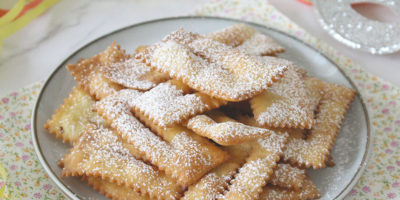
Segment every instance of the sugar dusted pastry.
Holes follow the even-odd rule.
[[[198,115],[192,118],[187,122],[187,126],[195,132],[200,135],[211,139],[217,143],[224,146],[231,145],[236,145],[241,143],[246,142],[259,138],[267,136],[274,133],[273,131],[268,129],[245,125],[232,119],[220,112],[215,111],[211,111],[205,115]]]
[[[131,155],[131,145],[127,144],[122,138],[108,129],[101,126],[93,125],[88,125],[78,142],[74,146],[63,158],[63,165],[62,176],[79,176],[100,177],[107,181],[115,182],[119,185],[126,186],[138,191],[144,195],[148,195],[152,198],[159,199],[177,199],[180,195],[180,186],[162,172],[147,164],[135,158]]]
[[[240,101],[245,100],[266,90],[271,84],[279,79],[287,68],[286,64],[270,64],[255,56],[251,56],[224,44],[205,37],[195,33],[185,31],[181,29],[168,35],[162,42],[156,44],[142,52],[137,54],[137,58],[142,60],[153,68],[160,72],[167,73],[172,77],[178,79],[192,88],[214,97],[230,101]]]
[[[57,138],[62,138],[63,142],[68,142],[73,144],[75,142],[79,139],[81,132],[85,129],[86,125],[90,123],[101,124],[106,125],[105,121],[100,118],[97,113],[93,111],[93,106],[95,103],[95,101],[86,91],[79,87],[74,87],[72,91],[52,116],[46,123],[44,127],[50,131],[48,132],[55,134]]]
[[[107,198],[119,200],[129,200],[133,199],[138,200],[151,200],[151,199],[148,195],[144,195],[136,191],[129,187],[125,186],[121,186],[115,183],[108,181],[102,179],[102,178],[90,176],[88,177],[83,175],[82,180],[87,181],[90,186],[97,191],[102,194],[106,196]]]
[[[287,64],[290,66],[279,81],[275,83],[265,92],[251,99],[250,102],[255,118],[260,126],[266,127],[285,128],[305,128],[309,129],[312,127],[314,120],[314,111],[312,106],[313,102],[308,96],[303,74],[292,64]],[[268,60],[268,62],[290,62],[274,57],[263,57],[262,59]]]
[[[151,90],[132,98],[130,102],[135,111],[141,113],[161,127],[169,127],[173,125],[178,124],[192,116],[205,111],[217,108],[226,103],[225,101],[209,97],[209,96],[198,92],[194,93],[189,93],[191,89],[178,81],[173,80],[160,84]]]
[[[276,55],[284,51],[282,47],[266,35],[245,24],[237,24],[204,36],[180,29],[166,36],[161,42],[137,47],[134,54],[128,54],[114,43],[104,51],[92,57],[66,67],[78,83],[44,127],[52,134],[71,144],[71,150],[61,158],[62,177],[75,176],[80,178],[102,194],[111,199],[165,200],[170,199],[199,200],[234,199],[313,199],[321,197],[318,190],[306,173],[306,168],[318,169],[335,165],[330,152],[341,123],[354,96],[354,91],[343,86],[308,77],[306,71],[296,67],[294,63],[284,59],[264,55]]]
[[[318,105],[318,110],[315,119],[315,124],[309,132],[306,140],[293,137],[289,137],[289,140],[285,150],[283,159],[295,165],[298,165],[304,167],[312,167],[315,169],[325,167],[327,159],[329,159],[330,151],[333,145],[341,123],[354,97],[354,91],[346,87],[335,84],[325,82],[315,78],[309,78],[309,87],[318,90],[321,96],[321,99]]]
[[[168,75],[152,71],[143,63],[136,60],[132,58],[128,58],[120,62],[111,63],[105,67],[101,67],[100,70],[104,77],[108,79],[112,82],[116,83],[124,87],[132,89],[144,90],[148,90],[154,87],[159,83],[169,79]]]
[[[223,197],[223,195],[228,187],[230,182],[234,177],[237,173],[237,171],[246,161],[246,159],[249,155],[251,148],[251,143],[242,143],[242,144],[224,147],[223,149],[230,154],[230,159],[221,165],[212,170],[196,183],[190,186],[184,195],[182,199],[187,200],[201,200],[218,199]]]
[[[295,190],[287,189],[282,187],[276,186],[266,185],[268,186],[264,187],[263,191],[260,196],[259,200],[293,200],[302,199],[306,200],[311,199],[316,199],[320,197],[320,195],[316,187],[312,181],[309,177],[306,177],[303,188],[300,190]]]
[[[125,53],[125,51],[120,48],[121,47],[114,42],[107,49],[91,58],[82,59],[76,64],[71,64],[67,65],[67,68],[81,87],[91,94],[94,98],[99,99],[105,98],[107,96],[113,94],[117,91],[126,87],[134,89],[145,90],[150,89],[159,83],[169,79],[168,75],[152,71],[141,63],[131,58],[132,56]]]
[[[202,153],[199,147],[211,151],[212,145],[208,148],[197,141],[193,140],[187,133],[177,132],[170,138],[165,138],[169,143],[163,140],[159,137],[143,124],[130,112],[131,108],[130,100],[135,98],[141,93],[134,90],[123,90],[118,93],[100,101],[96,104],[96,108],[100,115],[104,117],[122,138],[126,139],[140,154],[143,158],[167,173],[167,174],[173,178],[181,185],[185,187],[200,179],[200,177],[217,165],[224,161],[225,157],[224,153],[220,151],[214,152],[215,160],[210,159],[212,157]],[[185,146],[185,143],[192,146]],[[197,148],[190,150],[195,147]]]
[[[269,182],[269,184],[276,186],[278,186],[283,188],[292,189],[297,191],[302,189],[304,181],[306,178],[306,174],[305,169],[301,169],[296,167],[294,167],[288,164],[280,164],[282,163],[278,164]]]
[[[273,170],[276,166],[283,152],[284,148],[287,138],[287,134],[272,134],[263,138],[257,139],[254,143],[251,151],[248,158],[246,159],[246,163],[239,169],[238,174],[236,174],[223,198],[221,199],[257,199],[262,189],[266,184],[271,177]]]
[[[216,31],[206,35],[208,37],[214,40],[236,48],[248,54],[261,56],[262,55],[272,55],[284,52],[284,48],[273,40],[273,39],[266,35],[260,32],[248,25],[244,24],[235,24],[221,30]]]

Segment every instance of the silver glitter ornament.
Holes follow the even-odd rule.
[[[337,40],[353,48],[367,51],[373,54],[385,54],[394,52],[400,50],[400,21],[385,23],[368,19],[355,11],[351,6],[351,4],[358,3],[375,3],[387,6],[393,10],[400,17],[400,0],[313,0],[313,5],[315,9],[320,17],[320,21],[325,30],[326,30]]]

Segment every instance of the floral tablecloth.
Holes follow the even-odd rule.
[[[230,0],[215,0],[196,10],[195,15],[206,15],[230,17],[254,22],[276,28],[295,36],[319,49],[339,65],[344,71],[356,84],[368,107],[372,127],[373,141],[372,154],[368,165],[363,175],[358,183],[345,199],[400,199],[400,88],[393,85],[365,71],[357,65],[321,41],[317,39],[292,22],[278,11],[265,0],[250,0],[246,1]],[[31,127],[30,123],[31,113],[35,99],[43,83],[37,83],[0,98],[0,198],[13,199],[61,199],[65,198],[61,192],[44,172],[35,154],[32,144],[30,131]]]

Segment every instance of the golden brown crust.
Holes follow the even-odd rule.
[[[273,133],[273,131],[267,129],[250,126],[243,124],[232,119],[220,112],[216,111],[211,111],[206,114],[202,115],[198,115],[190,119],[187,123],[187,127],[191,129],[196,133],[200,135],[211,139],[217,143],[225,146],[232,145],[236,145],[245,142],[253,140],[257,138],[261,138]]]
[[[88,182],[92,187],[110,199],[177,199],[181,197],[186,200],[248,199],[314,199],[320,196],[312,182],[305,174],[305,167],[319,168],[334,165],[330,152],[342,120],[354,96],[354,90],[308,77],[306,71],[295,67],[290,61],[265,55],[276,55],[284,50],[270,38],[245,24],[238,24],[204,36],[181,29],[168,35],[162,41],[151,46],[139,46],[134,55],[127,54],[115,42],[103,52],[67,67],[78,83],[71,93],[45,126],[52,133],[74,145],[59,163],[62,168],[62,176],[77,176]]]
[[[87,176],[99,178],[120,185],[130,187],[144,195],[148,195],[152,198],[161,199],[176,199],[180,197],[181,188],[171,179],[162,172],[151,166],[141,161],[135,159],[131,154],[136,152],[130,150],[131,146],[111,130],[103,127],[94,125],[88,125],[86,130],[71,150],[64,156],[63,161],[64,167],[62,171],[62,176]]]
[[[70,94],[58,108],[49,120],[45,124],[44,128],[48,129],[50,133],[55,134],[57,138],[61,138],[64,142],[68,142],[72,144],[78,139],[81,133],[84,129],[88,123],[94,123],[101,124],[105,125],[105,122],[92,109],[95,102],[89,94],[78,86],[73,88]]]
[[[126,87],[128,88],[142,90],[149,90],[161,82],[163,82],[169,79],[169,75],[152,71],[147,66],[133,58],[122,50],[120,46],[113,42],[106,50],[90,58],[82,59],[77,63],[67,65],[67,68],[78,83],[83,88],[93,96],[97,100],[104,98]]]
[[[113,42],[112,45],[102,52],[93,57],[86,59],[82,59],[75,64],[71,64],[67,65],[67,68],[80,86],[88,92],[96,99],[100,99],[112,94],[121,89],[123,87],[113,82],[103,76],[101,72],[101,68],[115,62],[119,61],[128,57],[123,50],[120,49],[120,46]]]
[[[238,50],[224,44],[194,33],[179,30],[165,37],[164,41],[158,43],[142,52],[137,54],[136,58],[142,60],[154,69],[163,73],[168,73],[171,77],[181,81],[189,86],[210,96],[229,101],[240,101],[248,99],[255,95],[259,94],[266,90],[272,83],[280,79],[287,66],[283,63],[271,65],[256,57],[248,55]]]
[[[189,94],[193,90],[192,89],[176,80],[172,80],[160,84],[154,88],[137,96],[135,99],[131,99],[130,103],[136,113],[140,113],[145,117],[149,119],[158,126],[166,128],[179,124],[191,117],[203,112],[217,108],[227,103],[225,101],[213,98],[199,92]]]
[[[245,162],[248,156],[251,149],[250,143],[243,143],[238,145],[223,147],[224,150],[229,153],[230,159],[221,165],[212,170],[195,184],[191,185],[185,193],[182,199],[187,200],[207,200],[221,198],[224,193],[227,190],[229,183],[234,177],[238,170]]]
[[[312,105],[314,101],[310,98],[305,85],[303,76],[295,66],[290,65],[279,82],[274,83],[266,92],[251,99],[250,104],[255,118],[260,126],[264,127],[285,128],[303,128],[309,129],[312,127],[314,120],[314,111]],[[268,57],[275,63],[278,58]]]
[[[222,199],[257,199],[259,195],[262,191],[262,188],[271,177],[274,169],[282,154],[287,137],[287,134],[271,134],[271,135],[261,139],[258,139],[253,145],[251,152],[244,165],[240,168],[238,173],[235,176],[231,183],[232,183]]]
[[[235,47],[249,54],[254,55],[273,55],[284,52],[286,50],[271,38],[261,33],[255,29],[248,25],[239,23],[211,33],[205,36],[214,40],[225,44],[229,46]]]
[[[190,131],[183,127],[177,126],[164,130],[149,120],[138,113],[135,114],[143,119],[147,119],[146,124],[159,133],[163,140],[147,128],[137,119],[133,115],[129,110],[131,109],[130,99],[134,99],[140,92],[132,90],[122,90],[119,94],[106,98],[96,104],[96,108],[99,114],[104,117],[117,132],[119,134],[131,144],[140,152],[140,156],[166,172],[170,176],[176,180],[181,185],[185,187],[193,183],[199,179],[207,172],[221,163],[228,158],[226,154],[208,141],[198,137]]]
[[[294,167],[288,164],[278,164],[269,182],[269,184],[283,188],[291,189],[296,190],[301,190],[303,186],[303,183],[306,177],[305,170]]]
[[[146,195],[142,195],[142,194],[129,187],[117,185],[117,184],[107,181],[97,177],[89,177],[83,176],[82,179],[83,181],[87,181],[90,186],[92,187],[101,194],[105,195],[108,198],[115,200],[151,200],[151,198],[150,197]]]
[[[229,158],[228,154],[222,150],[213,143],[206,139],[197,135],[192,131],[180,125],[177,125],[167,128],[160,127],[140,113],[135,113],[135,116],[155,133],[161,137],[177,150],[177,154],[188,155],[184,157],[178,155],[176,162],[180,167],[177,172],[170,172],[177,174],[178,182],[185,182],[185,185],[190,185],[194,183],[202,177],[208,172],[221,164]],[[206,161],[207,165],[204,165]],[[171,166],[169,167],[173,168],[175,167]],[[169,172],[169,169],[165,170]]]
[[[318,169],[326,166],[326,164],[329,158],[330,151],[333,145],[343,119],[354,97],[354,91],[346,87],[330,83],[314,78],[309,78],[312,84],[312,87],[318,89],[321,95],[321,99],[316,116],[316,122],[313,127],[309,132],[306,140],[293,137],[290,137],[283,157],[285,161],[297,166]]]
[[[263,191],[260,196],[259,200],[309,200],[316,199],[320,197],[320,195],[316,187],[313,183],[311,179],[307,176],[304,180],[303,188],[300,190],[293,190],[276,186],[268,185],[264,187]]]

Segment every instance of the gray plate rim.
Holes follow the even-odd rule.
[[[147,24],[172,20],[187,19],[196,19],[219,20],[223,20],[232,22],[243,23],[262,28],[277,32],[293,39],[307,46],[317,52],[323,57],[333,64],[352,86],[360,100],[365,116],[367,128],[367,141],[363,157],[360,165],[351,180],[346,186],[334,199],[341,199],[347,195],[353,187],[358,181],[365,169],[370,156],[371,144],[371,134],[369,114],[365,103],[358,89],[354,83],[334,61],[320,51],[309,44],[293,36],[279,30],[260,24],[231,18],[210,16],[178,16],[176,17],[172,17],[156,19],[134,24],[112,31],[97,38],[76,49],[73,53],[62,61],[53,71],[46,80],[37,97],[32,113],[31,124],[33,128],[31,132],[32,136],[32,140],[36,154],[45,171],[53,182],[58,186],[65,195],[72,199],[79,199],[55,174],[49,166],[43,155],[37,136],[38,128],[36,125],[36,121],[39,103],[40,102],[45,89],[55,74],[66,64],[69,59],[88,46],[112,34],[136,27]]]

